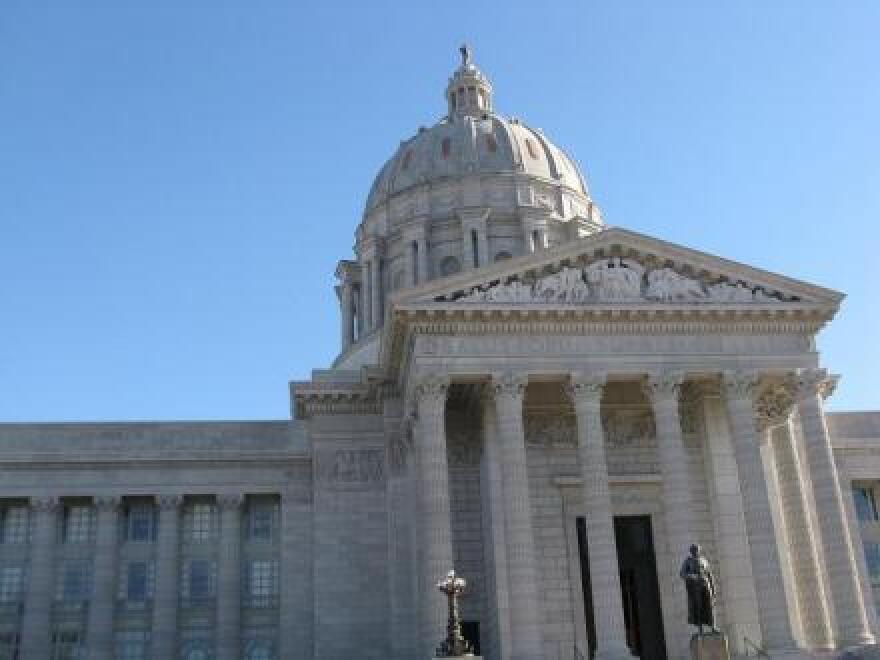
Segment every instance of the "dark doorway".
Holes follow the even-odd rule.
[[[461,630],[462,636],[470,645],[470,649],[475,655],[479,656],[481,652],[480,643],[479,621],[461,621]]]
[[[624,613],[628,644],[633,654],[645,660],[666,660],[666,650],[663,632],[662,615],[650,516],[615,516],[614,522]],[[577,520],[577,529],[587,634],[591,659],[596,649],[595,633],[585,520],[581,516]]]

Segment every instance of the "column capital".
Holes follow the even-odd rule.
[[[37,496],[30,498],[30,507],[34,510],[38,512],[54,513],[60,508],[60,499],[56,496]]]
[[[759,431],[764,431],[787,423],[795,403],[794,388],[789,382],[778,382],[765,385],[755,397],[754,406],[757,427]]]
[[[655,405],[662,403],[677,403],[679,398],[681,387],[684,381],[684,372],[676,370],[649,373],[643,384],[643,390],[647,398]]]
[[[592,404],[599,405],[607,380],[607,373],[598,371],[590,371],[586,372],[573,372],[570,377],[570,381],[565,387],[565,392],[574,404]]]
[[[721,380],[721,387],[727,400],[746,400],[751,401],[759,381],[759,376],[757,372],[749,370],[730,370],[722,372]]]
[[[156,503],[160,510],[177,510],[182,504],[183,500],[183,496],[179,494],[166,495],[166,494],[156,495]]]
[[[800,369],[796,371],[793,377],[793,381],[796,395],[799,400],[820,395],[824,400],[832,395],[839,381],[840,376],[829,374],[826,368],[812,368],[810,369]]]
[[[518,372],[509,371],[492,374],[491,387],[495,395],[496,399],[507,398],[522,402],[528,382],[528,375],[523,372]]]
[[[120,507],[121,501],[121,497],[118,495],[101,495],[92,497],[95,508],[99,511],[115,511]]]
[[[241,507],[244,502],[244,496],[242,493],[232,492],[222,493],[216,495],[216,501],[220,510],[235,510]]]
[[[446,399],[450,382],[449,375],[441,372],[426,372],[415,377],[413,388],[413,396],[418,403],[423,401],[437,403],[443,403]]]

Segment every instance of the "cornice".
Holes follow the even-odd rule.
[[[355,414],[378,415],[382,414],[382,400],[376,383],[341,383],[313,381],[294,382],[290,384],[294,415],[296,419],[306,419],[316,415],[334,415]]]

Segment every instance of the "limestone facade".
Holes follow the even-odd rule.
[[[875,641],[880,580],[880,413],[824,413],[837,379],[821,367],[814,336],[837,313],[840,293],[603,224],[574,162],[539,133],[494,113],[493,88],[466,53],[446,89],[449,117],[405,142],[378,176],[356,235],[356,259],[338,263],[341,352],[332,369],[316,370],[309,381],[291,383],[291,419],[265,422],[194,422],[0,425],[0,658],[262,659],[431,658],[444,633],[445,603],[434,584],[453,566],[471,585],[461,607],[467,633],[491,660],[564,660],[594,657],[688,657],[689,631],[678,569],[690,543],[698,542],[716,570],[719,621],[735,655],[809,657]],[[626,589],[631,549],[616,523],[636,518],[647,522],[657,603],[651,612]],[[662,641],[641,649],[635,618],[658,617]]]

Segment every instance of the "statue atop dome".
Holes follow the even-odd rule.
[[[465,43],[459,49],[462,59],[462,68],[470,68],[472,65],[472,50],[469,45]]]

